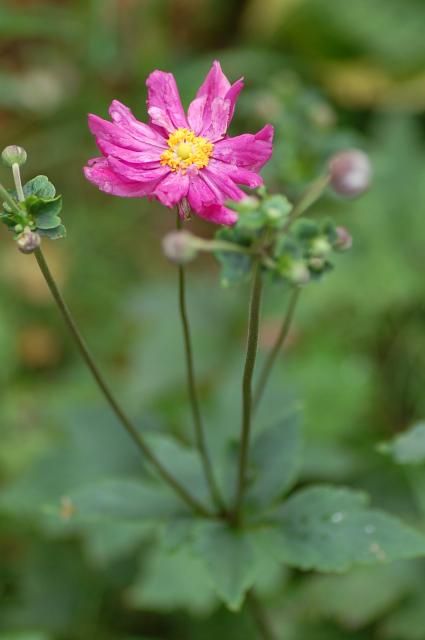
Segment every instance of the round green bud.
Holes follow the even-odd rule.
[[[1,155],[3,163],[7,166],[11,167],[15,164],[20,166],[24,165],[27,159],[27,155],[26,151],[22,147],[15,145],[10,145],[3,150]]]
[[[31,231],[30,227],[26,227],[21,234],[17,239],[18,250],[25,254],[29,254],[34,252],[41,244],[41,239],[39,234],[35,232]]]
[[[324,236],[318,236],[311,242],[310,252],[313,257],[324,258],[330,254],[332,247],[328,239]]]
[[[310,275],[309,270],[307,266],[303,261],[299,260],[294,260],[290,266],[287,272],[287,277],[290,282],[294,284],[299,286],[304,285],[308,283],[310,279]]]
[[[260,203],[258,199],[254,196],[247,196],[241,200],[237,204],[237,211],[241,213],[246,213],[254,211],[258,209]]]
[[[189,262],[197,256],[198,250],[195,236],[189,232],[185,231],[173,231],[164,236],[162,243],[163,252],[168,259],[173,262],[179,264],[184,264]]]
[[[321,257],[311,257],[308,262],[309,267],[316,272],[321,272],[324,267],[326,263],[326,262],[325,258]]]

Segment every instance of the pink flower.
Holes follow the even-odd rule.
[[[89,127],[103,156],[89,160],[84,170],[86,177],[103,191],[122,197],[142,197],[155,198],[168,207],[178,206],[181,216],[190,207],[198,216],[219,224],[231,225],[237,221],[237,214],[223,205],[228,200],[242,200],[246,194],[237,186],[260,187],[264,181],[258,174],[259,169],[271,158],[272,150],[273,126],[267,125],[257,133],[228,137],[226,133],[233,116],[236,102],[243,85],[242,78],[231,85],[216,60],[189,107],[187,117],[183,109],[175,80],[172,74],[156,70],[147,79],[149,124],[140,123],[128,108],[116,100],[112,102],[109,112],[112,122],[90,114]]]

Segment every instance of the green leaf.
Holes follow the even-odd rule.
[[[62,196],[60,195],[50,199],[37,197],[39,196],[31,195],[26,200],[27,210],[36,218],[37,226],[38,226],[40,220],[47,219],[54,216],[58,217],[62,209]],[[39,228],[43,228],[41,224]]]
[[[261,433],[254,441],[251,450],[250,465],[249,469],[251,484],[246,496],[254,502],[266,505],[280,497],[290,489],[297,477],[301,462],[301,437],[299,421],[297,415],[292,414],[287,416],[274,426]]]
[[[366,495],[346,489],[322,486],[301,490],[294,495],[278,510],[275,525],[280,531],[281,541],[280,557],[286,564],[308,570],[313,569],[324,572],[342,572],[357,564],[364,565],[387,562],[397,559],[417,557],[425,555],[425,537],[394,517],[381,512],[367,508],[368,499]]]
[[[268,225],[278,228],[284,223],[293,207],[289,200],[284,195],[276,194],[265,199],[262,205],[262,211],[264,212]]]
[[[178,477],[182,485],[193,495],[204,503],[210,503],[210,493],[206,483],[204,471],[198,453],[195,449],[185,446],[171,437],[163,434],[145,433],[145,440],[151,447],[157,457],[175,477]]]
[[[39,232],[41,236],[46,237],[47,237],[52,240],[62,239],[62,238],[66,237],[66,229],[64,225],[60,224],[59,226],[53,229],[38,229]]]
[[[312,576],[305,584],[298,595],[297,606],[304,608],[308,606],[311,612],[321,617],[333,619],[339,623],[351,629],[357,629],[373,623],[388,611],[394,609],[399,602],[408,594],[412,587],[412,581],[416,576],[420,579],[420,572],[415,570],[415,563],[400,562],[388,565],[356,568],[344,575],[330,575]]]
[[[130,604],[143,609],[150,608],[162,611],[168,611],[183,607],[197,614],[210,612],[216,602],[216,598],[206,571],[201,561],[186,547],[173,552],[158,547],[153,552],[149,553],[141,568],[135,582],[128,593]]]
[[[382,453],[391,455],[394,461],[400,464],[405,464],[416,465],[425,463],[425,421],[417,424],[407,431],[395,437],[392,441],[378,445],[378,450]]]
[[[45,175],[39,175],[27,182],[23,187],[24,195],[27,197],[32,196],[36,196],[43,199],[49,199],[54,198],[56,194],[56,190],[54,186]]]
[[[204,563],[215,589],[220,597],[232,611],[237,611],[241,606],[246,592],[254,583],[257,570],[257,555],[256,550],[248,532],[243,530],[236,530],[223,523],[215,522],[208,522],[199,526],[195,534],[194,549]]]
[[[72,519],[95,521],[104,520],[111,521],[148,523],[166,521],[184,511],[179,500],[171,492],[156,485],[144,483],[140,480],[126,479],[108,480],[95,483],[69,493],[66,497]]]

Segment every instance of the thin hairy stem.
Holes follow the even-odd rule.
[[[205,475],[212,499],[220,511],[224,511],[224,505],[222,497],[214,476],[213,468],[209,454],[204,432],[200,407],[197,390],[195,370],[189,318],[187,310],[186,293],[186,275],[184,265],[179,265],[178,270],[178,287],[179,309],[182,324],[187,377],[187,381],[188,393],[192,412],[196,443],[201,459]],[[177,228],[180,229],[181,225],[179,214],[177,214]]]
[[[234,522],[239,524],[241,517],[241,512],[246,485],[246,476],[250,441],[252,416],[252,381],[257,352],[259,327],[262,285],[261,265],[258,260],[255,264],[249,312],[248,332],[246,356],[242,384],[242,414],[241,437],[236,495],[233,516]]]
[[[157,471],[164,481],[168,483],[186,504],[198,514],[210,518],[212,514],[187,491],[162,464],[147,444],[142,436],[118,403],[94,361],[92,356],[58,287],[40,248],[37,248],[34,252],[37,263],[49,289],[85,363],[91,372],[102,394],[121,424],[136,444],[143,454]],[[12,171],[19,202],[25,201],[22,185],[19,166],[14,163]],[[19,214],[20,208],[9,195],[6,200]]]
[[[275,342],[268,355],[259,376],[258,381],[253,396],[253,411],[255,411],[262,398],[266,386],[271,372],[277,357],[288,335],[301,290],[297,287],[293,291],[290,297],[288,307],[280,330]]]
[[[25,196],[23,190],[21,178],[19,165],[15,162],[12,166],[12,171],[18,199],[21,202],[25,200]]]
[[[277,640],[274,631],[272,629],[265,610],[252,589],[247,594],[246,601],[254,621],[257,627],[262,640]]]
[[[315,202],[319,199],[328,185],[331,177],[327,174],[321,176],[311,183],[301,197],[299,201],[295,204],[283,229],[283,231],[288,231],[295,220],[299,217]]]
[[[147,444],[132,422],[120,406],[96,365],[63,297],[58,288],[41,250],[37,248],[34,253],[37,263],[55,301],[85,363],[91,372],[102,394],[121,424],[142,452],[166,483],[168,483],[180,497],[192,510],[205,517],[211,517],[211,513],[191,495],[163,465]]]

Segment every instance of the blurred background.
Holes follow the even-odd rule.
[[[319,172],[333,151],[356,145],[370,152],[376,172],[373,187],[363,199],[348,204],[327,195],[315,209],[348,227],[354,236],[353,251],[339,259],[335,272],[306,290],[266,404],[267,418],[295,403],[301,406],[306,444],[302,481],[338,482],[368,490],[375,504],[424,527],[421,469],[412,477],[376,452],[376,445],[425,417],[425,304],[424,255],[425,149],[424,128],[425,86],[425,2],[419,0],[0,0],[0,147],[20,143],[29,153],[24,179],[45,172],[63,194],[68,239],[44,244],[46,255],[87,338],[117,392],[145,431],[172,432],[177,442],[190,439],[176,294],[176,271],[161,254],[161,236],[174,226],[174,215],[153,203],[115,199],[99,192],[82,177],[82,166],[98,152],[85,124],[88,111],[105,116],[112,98],[128,104],[139,119],[145,120],[145,78],[155,67],[175,73],[186,106],[216,57],[232,81],[244,74],[246,81],[231,132],[256,131],[269,121],[277,127],[275,153],[264,173],[271,191],[282,191],[294,199]],[[252,640],[257,637],[248,614],[232,615],[219,606],[192,559],[176,555],[171,559],[153,544],[145,528],[57,526],[47,519],[43,505],[59,503],[68,490],[91,479],[135,473],[139,467],[137,455],[102,402],[66,333],[31,256],[20,255],[4,227],[0,240],[0,640],[206,640],[213,639]],[[424,567],[419,560],[327,577],[290,572],[265,576],[262,592],[277,628],[286,640],[425,639]],[[239,419],[239,381],[245,337],[246,289],[221,289],[218,266],[207,256],[190,267],[190,306],[201,391],[212,448],[218,432],[232,432]],[[285,290],[271,287],[267,290],[260,349],[264,355],[279,326],[286,300]],[[206,237],[213,233],[211,226],[194,221],[193,229]],[[10,187],[11,177],[3,167],[0,181]]]

